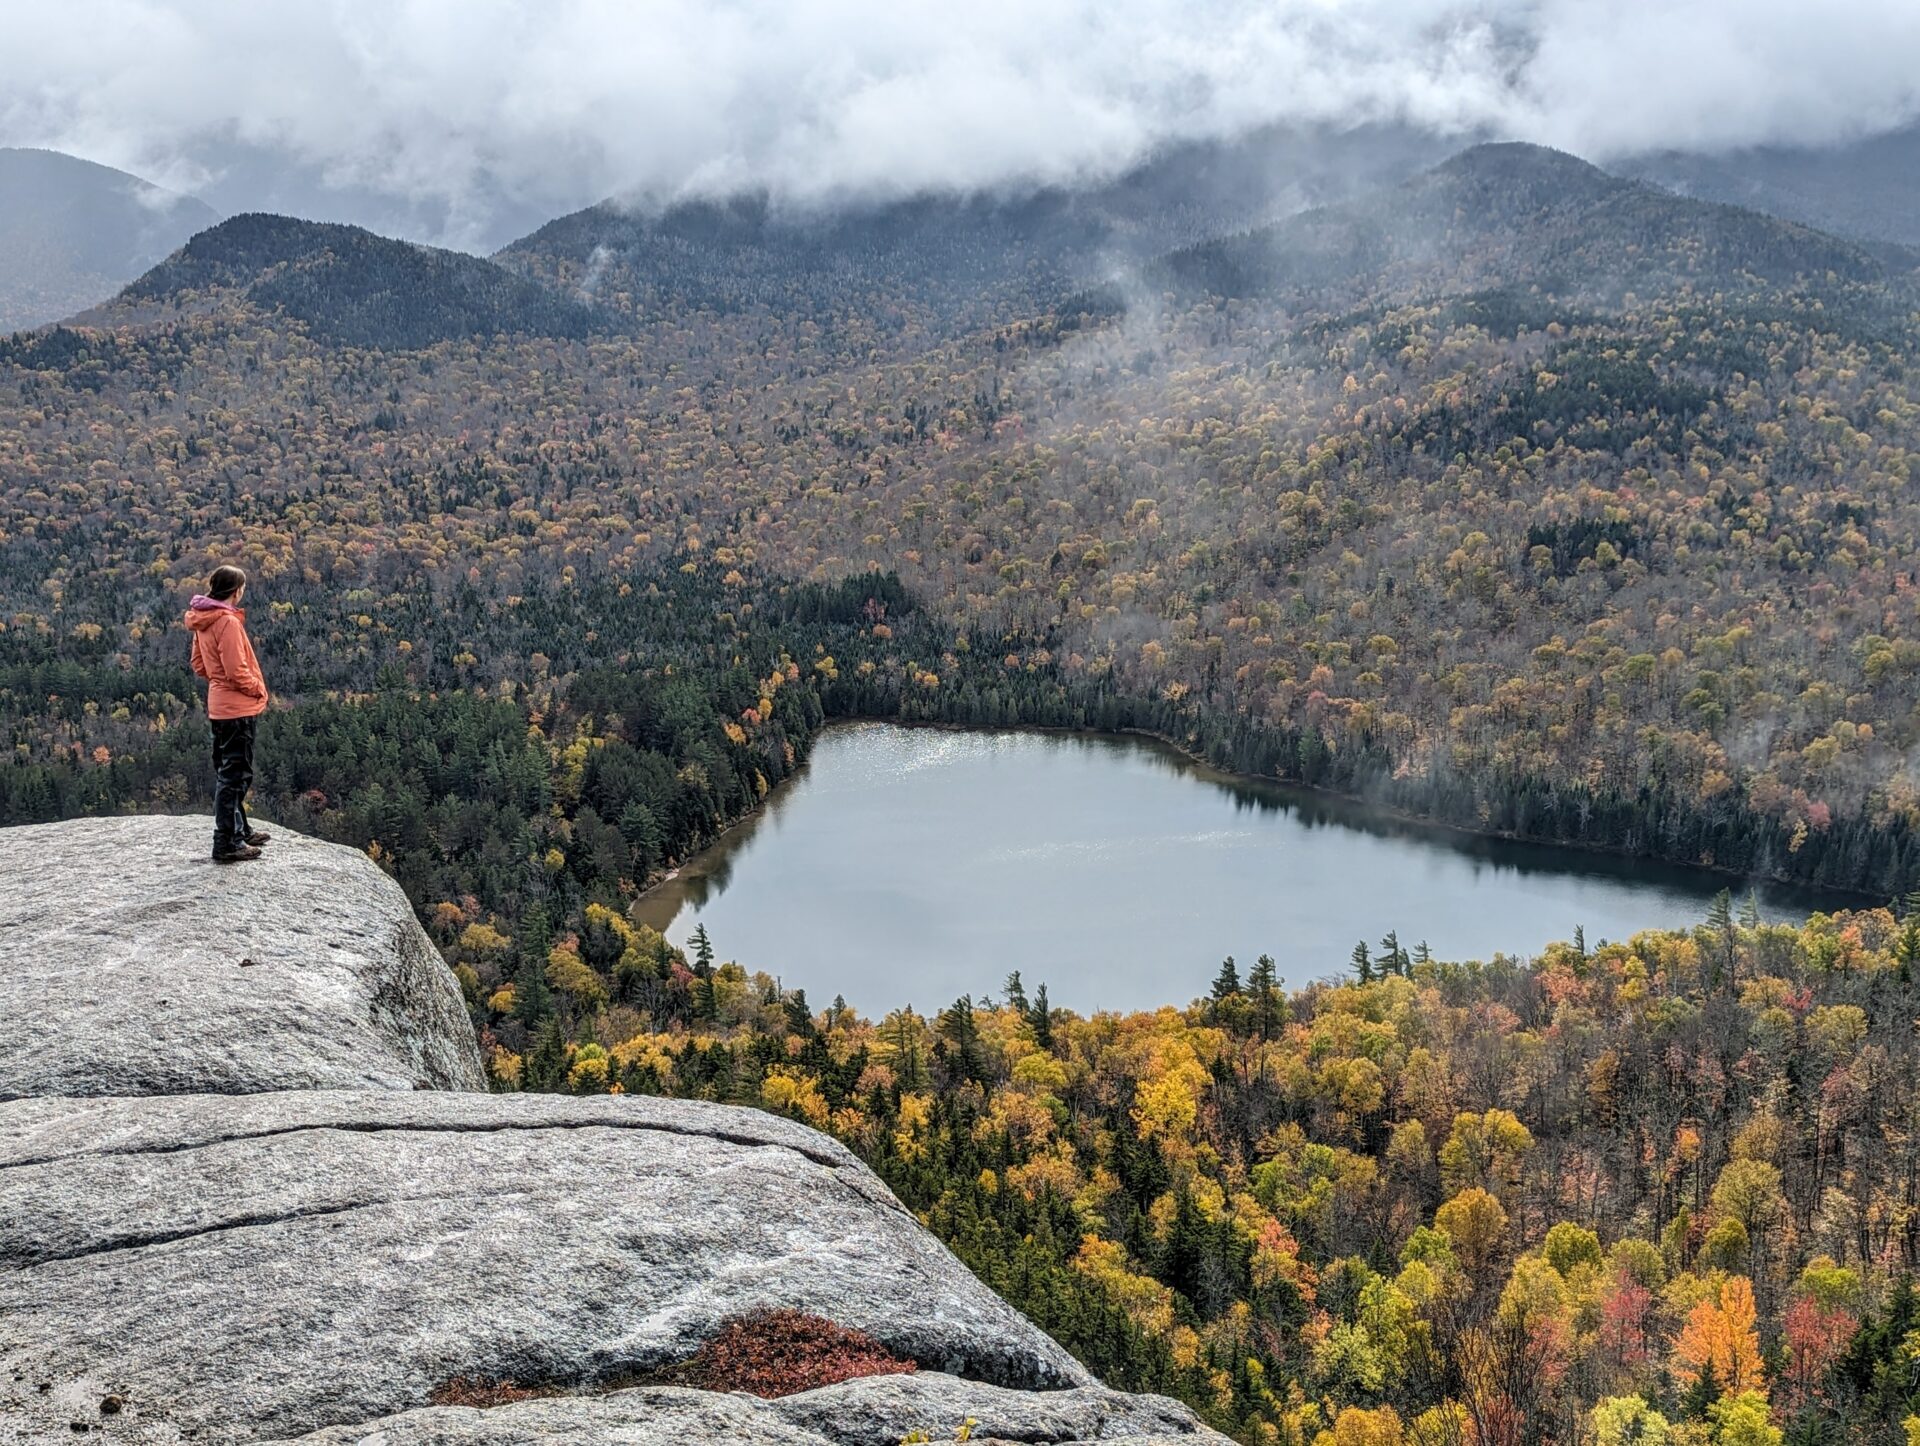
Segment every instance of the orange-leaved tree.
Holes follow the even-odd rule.
[[[1763,1369],[1755,1327],[1756,1311],[1751,1282],[1745,1276],[1729,1276],[1714,1296],[1695,1304],[1673,1345],[1673,1364],[1676,1378],[1690,1386],[1710,1369],[1723,1394],[1737,1395],[1747,1391],[1765,1392]]]

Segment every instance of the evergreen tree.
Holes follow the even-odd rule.
[[[1023,1016],[1027,1014],[1029,1007],[1029,1002],[1025,992],[1020,971],[1015,969],[1007,975],[1003,989],[1008,1004]]]
[[[1241,992],[1241,984],[1234,956],[1228,955],[1223,961],[1212,985],[1211,998],[1216,1004],[1230,997],[1238,996]]]
[[[700,923],[696,927],[690,939],[694,953],[694,973],[703,979],[711,976],[714,963],[714,951],[704,923]]]
[[[1044,980],[1039,986],[1034,997],[1031,1009],[1027,1016],[1035,1044],[1044,1051],[1052,1053],[1054,1041],[1047,985]]]
[[[1355,945],[1350,957],[1353,968],[1359,981],[1364,984],[1372,982],[1375,976],[1368,945],[1363,939]]]
[[[551,932],[545,906],[536,903],[523,917],[519,933],[520,961],[514,977],[514,1017],[531,1027],[552,1016],[554,1005],[546,974],[548,953],[551,947]]]
[[[915,1093],[924,1087],[927,1081],[919,1044],[918,1020],[911,1009],[903,1009],[897,1014],[892,1043],[895,1049],[895,1071],[901,1090]]]
[[[955,1073],[963,1080],[975,1081],[984,1080],[986,1074],[985,1057],[980,1038],[973,998],[964,994],[940,1015],[936,1023],[936,1031],[948,1043]]]
[[[1404,976],[1410,970],[1411,958],[1398,939],[1397,930],[1390,930],[1382,941],[1380,948],[1379,972],[1382,977],[1390,973]]]
[[[1734,927],[1731,908],[1731,890],[1724,889],[1715,895],[1710,906],[1707,918],[1708,927],[1724,937],[1733,935]]]
[[[711,1022],[718,1019],[719,1013],[713,978],[696,975],[689,989],[691,1013],[694,1019],[704,1022]]]
[[[1722,1393],[1713,1362],[1708,1360],[1703,1365],[1698,1375],[1681,1398],[1681,1413],[1687,1419],[1693,1421],[1707,1421],[1710,1408],[1720,1400]]]
[[[1248,976],[1248,992],[1253,1002],[1253,1019],[1260,1038],[1264,1040],[1270,1038],[1284,1011],[1284,1000],[1278,985],[1275,962],[1271,956],[1263,953],[1257,959]]]
[[[566,1074],[566,1042],[557,1017],[550,1015],[542,1027],[523,1069],[523,1084],[526,1089],[534,1091],[551,1091],[558,1088]]]
[[[1920,965],[1920,915],[1909,915],[1903,924],[1901,932],[1894,942],[1893,953],[1899,964],[1899,978],[1902,983],[1913,983],[1916,967]]]

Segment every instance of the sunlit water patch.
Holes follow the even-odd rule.
[[[1422,827],[1314,793],[1221,776],[1150,740],[924,729],[866,723],[832,728],[818,742],[808,767],[758,815],[642,901],[641,916],[681,944],[703,923],[721,956],[777,974],[821,1005],[837,994],[873,1016],[905,1002],[930,1011],[965,993],[998,997],[1007,974],[1018,969],[1030,990],[1044,980],[1054,1002],[1084,1011],[1182,1004],[1205,991],[1226,954],[1246,965],[1265,951],[1293,985],[1344,971],[1354,944],[1396,930],[1407,948],[1424,939],[1442,959],[1530,952],[1583,926],[1589,944],[1652,927],[1695,923],[1727,880],[1708,873]],[[1769,917],[1797,917],[1834,899],[1762,887],[1758,896]]]

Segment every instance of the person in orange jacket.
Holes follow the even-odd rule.
[[[193,596],[184,621],[193,636],[191,665],[195,674],[208,681],[207,713],[211,724],[215,783],[215,831],[212,856],[215,862],[228,863],[259,859],[270,836],[249,823],[244,802],[253,778],[253,758],[257,718],[268,706],[268,692],[245,628],[245,614],[240,608],[248,578],[238,566],[223,565],[211,573],[207,593]]]

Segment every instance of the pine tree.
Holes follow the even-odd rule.
[[[1211,997],[1216,1003],[1241,993],[1241,984],[1234,956],[1228,955],[1222,963],[1212,986]]]
[[[714,983],[711,977],[703,977],[696,975],[691,984],[689,992],[692,1016],[696,1021],[711,1022],[717,1019],[719,1012]]]
[[[1707,1361],[1682,1397],[1681,1408],[1684,1418],[1694,1421],[1707,1421],[1709,1408],[1719,1401],[1722,1393],[1713,1362]]]
[[[1375,976],[1368,945],[1362,940],[1356,944],[1350,957],[1354,969],[1360,983],[1371,983]]]
[[[939,1016],[936,1027],[939,1034],[947,1041],[956,1072],[965,1080],[984,1080],[986,1063],[974,1010],[974,1001],[970,995],[963,995]]]
[[[1252,996],[1255,1025],[1262,1040],[1270,1038],[1285,1004],[1278,987],[1276,965],[1271,956],[1262,953],[1248,975],[1248,993]]]
[[[915,1092],[921,1089],[927,1081],[921,1057],[916,1017],[910,1009],[902,1009],[898,1015],[893,1043],[896,1053],[896,1075],[900,1088],[906,1092]]]
[[[803,989],[796,989],[784,1003],[784,1011],[789,1032],[802,1040],[811,1040],[817,1036],[817,1030]]]
[[[1742,928],[1747,929],[1757,928],[1761,922],[1761,913],[1756,891],[1750,888],[1741,908],[1739,922]]]
[[[1902,983],[1912,983],[1916,966],[1920,964],[1920,915],[1909,914],[1894,945],[1893,953],[1899,964],[1899,978]]]
[[[1029,1002],[1024,989],[1020,971],[1015,969],[1006,976],[1004,991],[1007,1004],[1024,1016],[1028,1012]]]
[[[694,950],[695,960],[694,972],[698,977],[705,978],[712,976],[714,962],[714,951],[705,927],[702,923],[697,925],[690,939]]]
[[[1731,891],[1723,888],[1713,899],[1708,912],[1707,923],[1708,927],[1723,936],[1731,936],[1734,928],[1731,909]]]
[[[547,958],[552,938],[545,906],[536,904],[523,917],[519,931],[520,963],[514,978],[514,1016],[530,1028],[553,1013],[552,993],[546,978]]]
[[[1052,1053],[1054,1041],[1047,985],[1043,982],[1039,985],[1033,1000],[1032,1007],[1027,1016],[1035,1044],[1044,1051]]]
[[[536,1091],[551,1091],[558,1087],[566,1072],[566,1044],[557,1016],[548,1016],[524,1065],[523,1082],[526,1089]]]
[[[1426,940],[1422,939],[1415,948],[1413,956],[1416,965],[1429,965],[1433,960],[1433,954]]]

